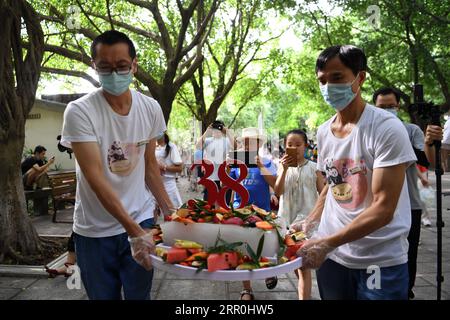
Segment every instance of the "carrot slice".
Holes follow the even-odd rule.
[[[264,230],[272,230],[273,228],[273,227],[269,222],[265,221],[258,221],[260,222],[256,222],[256,227]]]

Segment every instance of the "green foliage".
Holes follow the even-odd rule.
[[[315,0],[289,1],[226,0],[221,3],[208,37],[209,49],[205,46],[202,51],[204,58],[202,80],[197,72],[194,76],[197,82],[204,81],[204,101],[207,108],[213,103],[219,89],[221,76],[228,79],[232,71],[232,64],[226,65],[222,71],[214,59],[223,62],[230,44],[231,31],[230,26],[238,5],[243,8],[242,20],[247,17],[255,5],[259,5],[244,46],[243,62],[250,57],[254,46],[262,44],[258,56],[261,60],[254,61],[240,74],[236,83],[227,94],[216,116],[235,129],[257,125],[258,114],[263,111],[265,128],[268,132],[277,131],[283,134],[293,128],[307,128],[313,136],[318,126],[335,113],[322,99],[315,73],[315,60],[322,49],[335,44],[352,44],[363,48],[368,58],[369,71],[367,79],[362,88],[363,97],[370,103],[373,91],[383,86],[394,86],[401,90],[405,100],[410,93],[416,74],[423,85],[426,99],[439,103],[450,102],[449,84],[450,33],[448,11],[441,0],[420,1],[356,0],[345,0],[324,2]],[[193,115],[197,101],[189,80],[181,88],[174,104],[169,126],[169,132],[173,140],[187,144],[193,141]],[[116,28],[129,34],[137,47],[140,68],[162,83],[169,61],[157,42],[117,26]],[[65,22],[43,20],[42,24],[46,35],[46,43],[56,45],[89,55],[90,38],[85,34],[69,31]],[[110,8],[114,19],[157,34],[158,28],[150,12],[127,2],[112,0]],[[81,13],[77,18],[81,27],[96,33],[110,28],[109,21],[99,17],[107,17],[106,1],[79,0],[85,11],[97,14],[89,20]],[[176,39],[181,21],[174,1],[160,1],[160,9],[172,41]],[[87,71],[88,67],[80,62],[46,52],[45,66],[74,70]],[[50,5],[54,5],[62,14],[67,14],[69,6],[76,4],[74,0],[30,0],[34,7],[43,15],[51,15]],[[282,31],[280,26],[287,22],[292,24],[290,30],[297,37],[289,40],[281,38],[265,43],[261,41]],[[369,14],[368,7],[376,4],[380,10],[380,25],[375,28],[368,22]],[[66,76],[66,89],[75,91],[80,81]],[[45,74],[43,83],[49,83],[58,76]],[[188,26],[188,40],[194,33],[195,23]],[[401,116],[407,119],[406,102]],[[134,87],[146,90],[137,80]],[[203,120],[200,115],[196,112],[197,120]],[[205,1],[206,8],[212,1]],[[414,67],[417,60],[417,73]]]

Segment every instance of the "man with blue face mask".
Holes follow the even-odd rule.
[[[125,299],[149,299],[153,275],[150,254],[155,251],[152,235],[146,231],[153,225],[153,214],[155,205],[151,192],[163,213],[167,215],[174,209],[164,187],[155,155],[156,137],[167,129],[162,111],[157,101],[129,88],[137,68],[137,60],[134,44],[125,34],[112,30],[103,33],[95,38],[91,46],[92,66],[97,71],[102,87],[69,104],[64,114],[61,144],[72,149],[76,158],[77,188],[76,201],[74,215],[75,249],[83,283],[89,299],[121,299],[122,289]]]
[[[414,298],[413,288],[415,283],[417,264],[417,256],[420,237],[422,209],[423,204],[421,200],[417,183],[419,178],[425,188],[430,184],[420,171],[417,166],[412,165],[407,170],[406,175],[411,208],[411,228],[408,237],[409,249],[408,249],[409,295],[410,299]],[[382,88],[373,93],[373,101],[375,106],[391,113],[396,117],[399,109],[400,98],[400,94],[392,88]],[[424,151],[424,135],[420,127],[414,124],[402,122],[408,133],[410,142],[416,155],[419,160],[417,163],[427,168],[429,164]]]
[[[317,268],[317,278],[321,299],[408,299],[407,238],[411,223],[408,193],[405,175],[406,170],[416,159],[405,128],[397,118],[388,113],[365,102],[361,96],[361,87],[366,77],[367,59],[362,50],[350,45],[336,45],[323,50],[316,61],[316,73],[322,95],[327,103],[336,110],[336,115],[319,127],[317,135],[318,157],[317,168],[325,174],[328,182],[312,211],[304,221],[292,225],[290,229],[308,232],[319,223],[318,232],[296,253],[303,258],[303,268]]]

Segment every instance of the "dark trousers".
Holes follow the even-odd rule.
[[[417,267],[417,261],[418,247],[420,238],[421,224],[421,220],[422,210],[411,210],[411,226],[408,238],[409,245],[408,256],[409,283],[409,296],[410,298],[414,297],[412,290],[414,286],[415,282]]]

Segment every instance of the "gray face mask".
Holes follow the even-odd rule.
[[[394,108],[388,108],[384,109],[384,110],[394,115],[395,116],[399,115],[398,114],[397,110]]]

